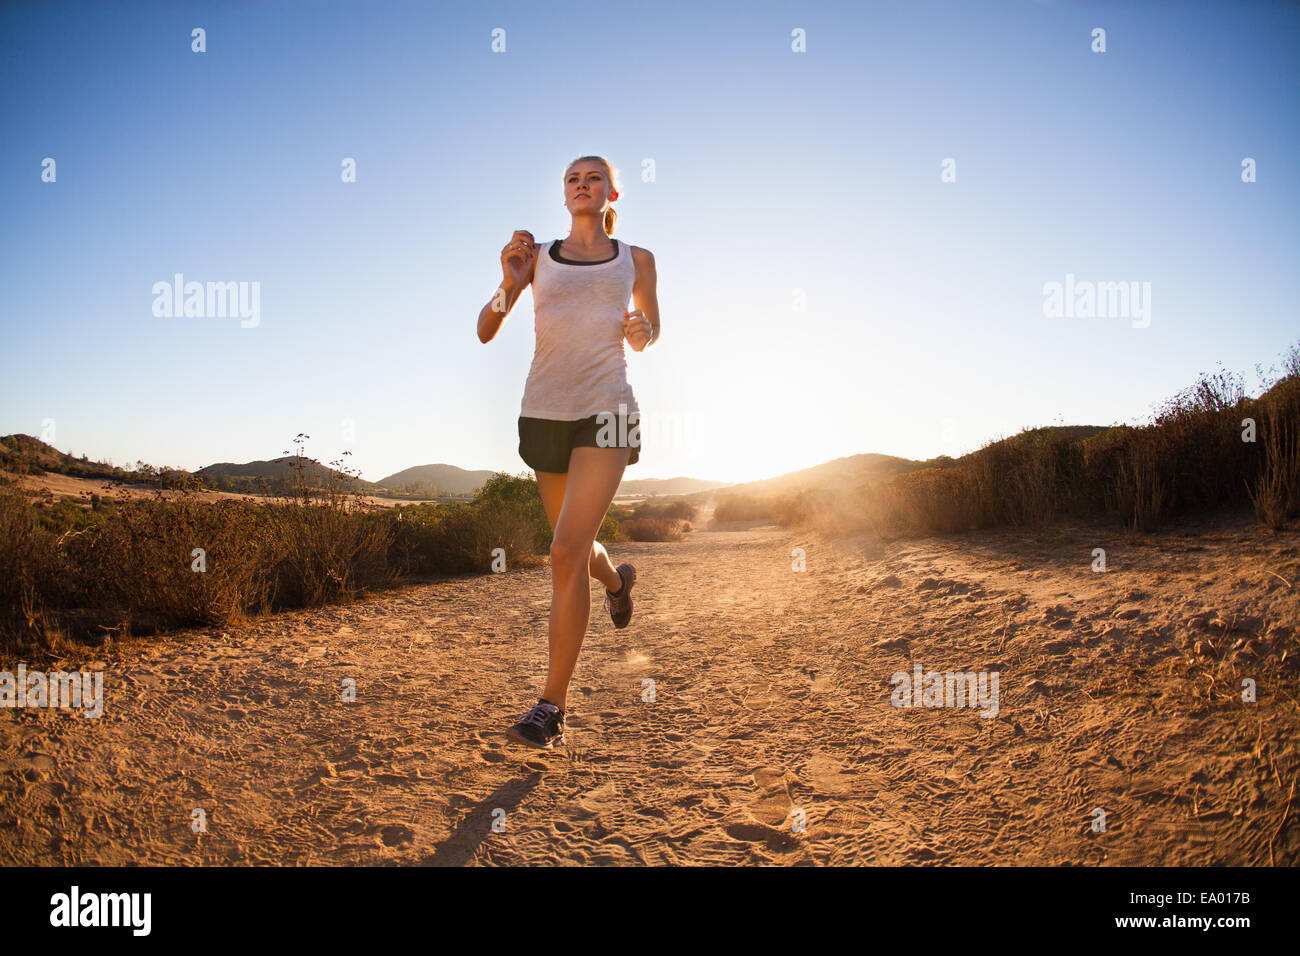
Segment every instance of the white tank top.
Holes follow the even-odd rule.
[[[521,416],[572,421],[607,412],[617,415],[640,411],[628,380],[624,347],[623,323],[635,279],[635,265],[628,244],[616,240],[618,255],[609,261],[578,265],[556,261],[550,254],[558,240],[551,240],[539,249],[532,286],[534,306],[536,347],[521,403]]]

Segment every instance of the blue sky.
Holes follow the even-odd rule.
[[[437,462],[522,473],[515,423],[533,348],[531,292],[525,294],[491,344],[476,340],[476,317],[500,280],[499,251],[518,227],[544,241],[568,234],[560,179],[568,161],[587,152],[609,156],[622,177],[617,238],[652,250],[657,261],[662,341],[627,360],[643,417],[643,454],[624,478],[688,476],[733,482],[766,477],[850,454],[957,455],[1030,425],[1142,421],[1155,405],[1219,364],[1248,378],[1300,338],[1299,7],[1293,4],[845,3],[281,3],[0,5],[1,276],[7,296],[0,324],[0,433],[53,431],[54,447],[90,458],[186,467],[279,456],[304,431],[307,453],[327,463],[341,457],[372,481],[409,465]],[[245,329],[238,317],[155,317],[153,285],[179,272],[189,281],[259,283],[259,324]],[[1043,288],[1072,274],[1077,282],[1135,282],[1150,290],[1150,318],[1045,316]],[[192,28],[206,29],[206,53],[191,52]],[[357,182],[340,181],[343,158],[356,159]],[[1242,183],[1243,158],[1255,159],[1257,182]],[[506,52],[492,53],[493,29],[505,30]],[[56,160],[56,182],[41,181],[45,158]],[[1106,52],[1091,50],[1096,27],[1106,30]],[[804,30],[807,52],[792,51],[793,30]],[[941,181],[943,160],[955,161],[956,181]]]

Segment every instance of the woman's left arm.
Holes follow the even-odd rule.
[[[647,250],[633,246],[632,251],[636,272],[632,294],[635,311],[631,312],[625,320],[625,333],[634,350],[640,351],[657,341],[660,335],[660,319],[657,298],[657,278],[654,256]],[[646,319],[650,326],[649,333],[645,329]]]

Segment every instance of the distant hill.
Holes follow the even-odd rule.
[[[38,474],[42,472],[50,472],[84,478],[128,479],[135,474],[103,462],[93,462],[84,457],[79,459],[59,451],[45,442],[27,434],[11,434],[0,438],[0,470],[18,474]]]
[[[193,474],[201,478],[209,485],[223,491],[253,492],[261,489],[259,481],[264,479],[272,489],[278,490],[284,487],[285,482],[296,483],[299,479],[293,463],[301,461],[302,475],[309,486],[321,486],[329,482],[332,477],[339,490],[371,492],[376,488],[374,483],[343,474],[307,458],[299,459],[295,456],[286,456],[272,460],[261,460],[244,463],[216,463],[199,469]]]
[[[488,470],[467,470],[450,464],[429,464],[405,469],[377,481],[375,485],[395,492],[406,486],[413,487],[422,482],[424,487],[432,486],[439,495],[469,495],[484,484],[495,472]]]
[[[332,481],[339,489],[370,494],[466,496],[480,488],[495,472],[487,469],[469,470],[443,463],[410,467],[372,483],[337,472],[308,458],[284,457],[240,463],[225,462],[209,465],[192,473],[214,490],[242,493],[281,492],[286,481],[297,480],[291,465],[300,460],[308,483],[319,487]],[[684,477],[624,480],[617,489],[620,495],[684,496],[701,500],[721,492],[763,497],[793,493],[806,488],[850,487],[925,468],[954,466],[961,460],[943,456],[924,461],[871,453],[839,458],[813,467],[754,482],[734,484]],[[177,485],[191,474],[181,469],[158,468],[140,463],[141,469],[129,471],[110,464],[72,457],[29,435],[16,434],[0,437],[0,470],[23,474],[38,474],[45,471],[76,477],[114,479],[132,483]],[[1106,430],[1106,426],[1050,426],[1021,433],[1053,432],[1075,442]]]
[[[813,467],[758,481],[732,485],[725,488],[725,492],[758,497],[792,493],[805,488],[829,488],[854,485],[928,467],[942,466],[940,461],[921,462],[889,455],[869,453],[839,458]]]
[[[727,487],[727,483],[682,477],[668,479],[641,479],[625,480],[620,483],[617,494],[622,495],[681,495]]]
[[[872,453],[866,453],[839,458],[816,466],[764,480],[726,486],[720,490],[726,493],[759,498],[793,493],[803,489],[853,487],[869,482],[883,480],[905,473],[924,469],[954,467],[968,456],[956,459],[946,455],[923,461]],[[1078,441],[1107,430],[1106,426],[1077,425],[1073,426],[1050,426],[1026,430],[1023,434],[1052,433],[1071,441]],[[702,499],[713,495],[693,494],[692,499]]]
[[[241,464],[227,462],[210,465],[193,472],[164,466],[160,468],[138,461],[136,469],[130,470],[106,463],[71,456],[30,435],[13,434],[0,437],[0,470],[12,473],[37,475],[45,472],[87,479],[117,480],[126,484],[168,487],[180,487],[196,477],[207,487],[220,491],[255,494],[268,490],[275,494],[282,491],[288,478],[296,478],[290,466],[295,456],[287,456],[269,461],[255,461]],[[374,484],[352,477],[303,458],[303,474],[309,484],[324,485],[332,473],[339,489],[370,491]]]

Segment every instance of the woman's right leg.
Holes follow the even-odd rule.
[[[581,564],[585,559],[589,564],[594,541],[623,475],[628,456],[627,448],[573,447],[564,502],[557,521],[550,551],[552,572],[552,604],[549,623],[549,666],[544,698],[562,709],[566,706],[567,691],[589,623],[591,605],[589,568]]]
[[[568,473],[555,473],[534,471],[550,526],[554,531],[564,499]],[[622,586],[622,581],[605,548],[601,542],[593,540],[589,563],[589,573],[611,591],[618,591]]]

